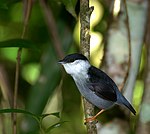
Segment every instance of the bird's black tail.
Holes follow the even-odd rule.
[[[122,104],[123,104],[135,115],[136,115],[136,111],[135,110],[125,97],[124,97],[122,94],[121,99]]]

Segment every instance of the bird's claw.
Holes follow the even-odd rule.
[[[95,116],[87,118],[86,118],[84,122],[84,124],[93,122],[94,121],[98,122],[97,121],[97,120]]]

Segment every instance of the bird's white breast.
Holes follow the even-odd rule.
[[[87,77],[87,73],[90,66],[89,62],[87,61],[81,60],[77,60],[71,63],[69,63],[63,64],[63,65],[67,73],[71,75],[73,77],[77,77],[75,76],[81,77],[85,77],[86,78]]]

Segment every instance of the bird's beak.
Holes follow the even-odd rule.
[[[64,64],[63,60],[61,60],[57,62],[60,64]]]

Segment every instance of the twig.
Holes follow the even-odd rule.
[[[128,50],[129,48],[128,57],[128,68],[126,74],[122,83],[120,87],[120,91],[122,91],[124,87],[128,77],[131,65],[131,38],[130,31],[129,20],[127,6],[126,0],[123,0],[126,14],[126,23],[128,38]]]
[[[90,18],[91,14],[94,9],[94,7],[89,7],[89,0],[80,0],[80,21],[81,25],[80,34],[80,49],[83,55],[84,54],[89,60],[90,54]],[[84,98],[83,99],[84,108],[85,118],[89,118],[89,117],[94,115],[94,106],[90,103]],[[97,134],[97,131],[95,122],[88,122],[90,123],[86,123],[87,131],[88,134]]]
[[[16,69],[15,76],[15,80],[14,95],[13,108],[17,108],[17,96],[18,90],[19,76],[20,67],[18,66],[20,66],[20,62],[21,56],[22,48],[19,48],[18,51],[17,56]],[[17,125],[16,127],[17,123],[17,117],[16,113],[12,113],[13,125],[13,134],[16,134],[17,132]]]
[[[20,64],[21,58],[22,48],[19,48],[17,53],[16,64],[15,78],[14,93],[13,108],[17,108],[18,88],[19,80]],[[24,3],[25,7],[24,12],[24,22],[23,20],[24,24],[22,33],[21,38],[24,38],[25,36],[26,30],[27,32],[27,27],[30,14],[32,6],[32,0],[27,0],[27,1],[25,0]],[[15,113],[12,114],[13,126],[13,134],[16,134],[17,132],[17,114]]]
[[[110,13],[107,20],[106,19],[107,25],[107,26],[105,34],[104,33],[103,38],[100,44],[100,48],[103,44],[105,44],[104,49],[103,51],[106,52],[106,50],[107,46],[106,48],[107,44],[108,32],[110,28],[112,23],[113,23],[114,20],[113,15],[114,1],[113,1],[109,4],[112,5],[112,8],[110,9]],[[100,69],[100,67],[105,65],[105,61],[104,61],[106,54],[107,53],[104,53],[100,64],[99,67]]]
[[[48,26],[49,32],[50,33],[52,37],[51,37],[53,41],[54,47],[57,54],[60,59],[63,57],[64,57],[64,52],[62,50],[60,40],[58,35],[56,23],[51,10],[50,7],[47,6],[46,0],[41,0],[39,1],[41,6],[43,10],[44,15],[47,26]]]
[[[140,112],[138,121],[136,129],[136,134],[149,134],[150,127],[149,122],[149,120],[146,120],[145,115],[149,112],[148,108],[147,111],[145,107],[150,106],[150,96],[149,98],[150,92],[150,87],[149,89],[150,85],[150,13],[149,15],[150,7],[150,0],[148,0],[146,4],[148,5],[147,12],[147,20],[145,30],[146,30],[145,33],[145,37],[144,42],[145,40],[146,54],[145,64],[144,73],[144,89],[141,103],[140,108]]]

